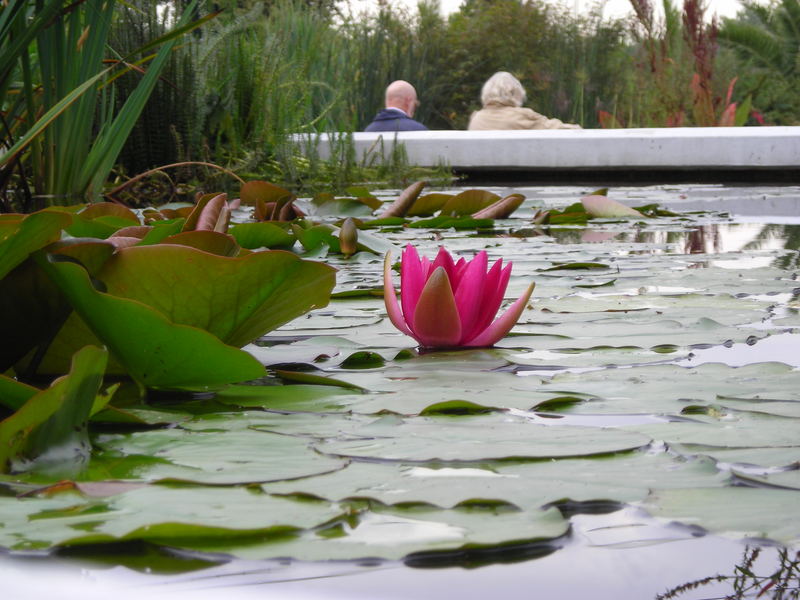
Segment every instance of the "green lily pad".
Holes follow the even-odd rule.
[[[240,223],[230,226],[228,233],[233,236],[241,247],[250,249],[290,247],[294,242],[294,236],[289,233],[283,228],[273,223],[265,222],[260,222],[256,223]]]
[[[386,428],[380,420],[355,429],[351,433],[362,438],[357,440],[325,440],[314,445],[319,452],[338,456],[396,461],[435,461],[460,462],[499,459],[540,459],[576,456],[588,456],[636,449],[648,444],[651,438],[630,432],[609,429],[576,427],[550,427],[492,414],[478,417],[463,417],[453,421],[422,417],[405,419]]]
[[[202,424],[205,429],[194,430],[178,429],[157,430],[118,435],[105,435],[97,438],[96,443],[100,450],[94,462],[100,464],[117,462],[121,457],[138,456],[156,458],[159,462],[138,465],[128,474],[117,473],[117,479],[140,481],[177,481],[221,485],[242,484],[290,479],[320,474],[343,468],[347,460],[321,456],[310,448],[308,439],[247,428],[245,420],[238,422],[239,427],[214,427],[219,420],[210,419]]]
[[[740,487],[721,488],[657,490],[643,503],[644,509],[656,516],[688,525],[698,526],[713,533],[736,537],[766,538],[785,544],[800,544],[800,491],[777,489],[759,489]]]
[[[353,560],[367,558],[379,558],[396,560],[418,552],[437,554],[456,553],[460,555],[470,552],[489,551],[558,538],[568,532],[568,524],[555,509],[523,514],[482,510],[458,509],[447,511],[431,509],[393,509],[377,507],[367,513],[360,515],[354,524],[339,525],[325,530],[304,533],[281,544],[270,544],[257,541],[244,543],[210,540],[204,543],[179,544],[181,547],[210,552],[222,552],[249,559],[262,559],[286,556],[312,560]]]
[[[336,502],[360,499],[373,500],[388,505],[426,504],[446,508],[454,508],[473,499],[490,499],[506,501],[524,511],[537,510],[545,505],[570,500],[576,502],[602,501],[631,502],[645,500],[653,487],[668,488],[723,486],[730,476],[717,470],[711,460],[676,461],[664,453],[648,454],[635,452],[596,458],[573,458],[515,464],[489,463],[473,466],[416,465],[412,464],[352,462],[345,469],[313,478],[264,484],[264,489],[271,493],[308,495]]]
[[[259,252],[238,258],[216,256],[185,247],[149,246],[129,248],[119,251],[105,265],[99,276],[106,285],[109,293],[141,302],[158,310],[174,322],[203,328],[231,346],[241,346],[313,308],[325,306],[334,283],[334,269],[318,262],[305,261],[290,253],[282,251]],[[198,295],[197,290],[201,284],[206,293]],[[208,273],[216,274],[209,280]]]
[[[20,499],[0,497],[0,521],[4,525],[0,532],[0,545],[13,550],[32,550],[75,545],[105,543],[132,540],[146,540],[162,544],[174,541],[244,538],[282,539],[303,529],[318,526],[342,515],[342,509],[331,504],[304,502],[258,493],[242,488],[144,486],[104,499],[85,498],[73,493],[62,493],[53,497]]]
[[[58,211],[40,211],[23,217],[20,214],[19,219],[8,219],[2,222],[0,242],[0,279],[4,278],[12,269],[21,263],[33,252],[60,238],[62,229],[72,221],[72,217],[68,214]]]
[[[265,386],[249,385],[245,386],[237,385],[230,386],[216,392],[215,397],[222,403],[240,407],[261,407],[273,410],[335,411],[352,402],[352,395],[359,393],[353,391],[352,384],[344,383],[350,387],[341,386],[299,385],[269,385]]]
[[[155,309],[136,301],[99,292],[93,288],[86,272],[82,267],[70,262],[52,262],[42,257],[39,263],[69,299],[76,311],[97,337],[105,343],[116,358],[136,380],[149,387],[175,388],[212,386],[258,378],[263,374],[263,367],[249,354],[224,344],[212,335],[197,328],[173,323]],[[191,249],[175,247],[176,249],[206,255]]]

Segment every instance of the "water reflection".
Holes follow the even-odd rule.
[[[785,250],[796,251],[779,256],[772,265],[784,269],[797,268],[800,262],[797,252],[800,248],[800,224],[722,223],[700,224],[687,229],[656,230],[637,228],[616,229],[620,224],[611,224],[607,227],[571,228],[527,228],[514,231],[512,235],[520,237],[550,236],[559,244],[601,244],[616,246],[611,252],[620,255],[660,254],[717,256],[728,253],[741,253]],[[698,262],[694,266],[709,266]]]
[[[727,600],[743,600],[747,598],[759,598],[781,600],[800,597],[800,552],[783,548],[778,550],[777,565],[772,566],[773,560],[762,560],[762,548],[747,546],[744,551],[740,563],[734,566],[731,575],[715,574],[684,583],[656,596],[656,600],[665,600],[679,597],[704,587],[721,583],[730,585],[731,592],[723,597]]]

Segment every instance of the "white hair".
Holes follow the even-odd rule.
[[[526,98],[526,93],[520,81],[510,73],[504,71],[500,71],[491,76],[483,85],[481,93],[481,101],[484,106],[488,104],[499,104],[505,106],[522,106]]]

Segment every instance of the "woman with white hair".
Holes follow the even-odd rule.
[[[468,126],[469,130],[547,129],[581,129],[580,125],[564,123],[558,119],[551,119],[522,106],[526,98],[525,90],[519,80],[508,72],[500,71],[491,76],[484,84],[481,93],[482,109],[473,113]]]

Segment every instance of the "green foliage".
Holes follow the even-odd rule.
[[[741,71],[740,88],[753,95],[754,107],[762,113],[767,123],[793,125],[800,123],[800,101],[796,92],[800,84],[800,3],[796,0],[783,0],[767,5],[745,3],[743,9],[736,19],[725,19],[719,37],[735,52],[742,65]]]
[[[13,2],[3,10],[0,24],[8,33],[2,37],[3,50],[0,56],[0,107],[3,111],[2,140],[7,150],[0,157],[0,188],[5,192],[14,170],[19,170],[16,185],[29,196],[29,184],[37,197],[47,199],[39,204],[70,204],[85,197],[92,199],[99,197],[125,140],[135,124],[167,58],[179,35],[185,31],[194,2],[178,21],[175,29],[150,45],[162,44],[156,55],[147,56],[148,65],[141,79],[116,111],[113,106],[114,88],[108,77],[114,67],[126,63],[116,59],[111,67],[104,66],[110,27],[117,9],[114,1],[88,0],[67,6],[62,2],[36,2],[24,1]]]
[[[108,401],[111,395],[97,395],[104,375],[130,376],[141,389],[208,389],[264,376],[262,363],[238,348],[311,309],[326,305],[334,284],[334,269],[321,263],[304,260],[289,251],[246,251],[226,232],[230,210],[223,194],[198,199],[198,204],[168,226],[142,225],[132,211],[112,203],[37,212],[29,215],[5,215],[0,221],[0,356],[0,372],[15,374],[19,380],[0,376],[0,404],[14,413],[0,424],[0,471],[11,461],[37,459],[60,447],[58,457],[89,457],[85,421]],[[244,235],[260,247],[295,241],[288,233],[269,223],[253,223],[261,230]],[[68,374],[43,391],[25,384]],[[164,214],[151,210],[150,219]],[[85,237],[69,238],[68,231]]]

